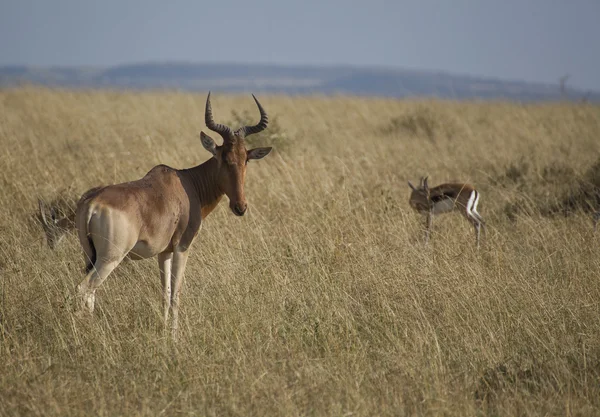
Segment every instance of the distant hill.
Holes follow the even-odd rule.
[[[22,66],[10,66],[0,67],[0,88],[25,83],[32,83],[50,86],[132,89],[175,89],[189,91],[201,91],[212,90],[228,92],[263,92],[293,94],[343,94],[400,98],[407,97],[433,97],[457,99],[503,99],[523,101],[555,100],[560,99],[600,101],[600,92],[588,92],[569,88],[563,98],[558,85],[504,80],[422,71],[341,66],[332,67],[194,63],[141,63],[107,68],[89,68],[67,67],[38,68]]]

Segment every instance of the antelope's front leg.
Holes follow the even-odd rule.
[[[428,244],[430,235],[430,232],[432,227],[433,217],[433,213],[430,211],[428,211],[426,221],[425,240],[425,244]]]
[[[171,306],[173,319],[172,328],[173,339],[176,339],[178,330],[178,314],[180,303],[179,299],[180,293],[183,283],[184,273],[189,253],[187,250],[182,252],[175,249],[173,256],[172,281]]]
[[[163,300],[164,322],[165,326],[169,325],[168,324],[168,320],[171,298],[171,271],[172,267],[173,253],[162,253],[158,255],[158,259],[160,274],[163,290]]]

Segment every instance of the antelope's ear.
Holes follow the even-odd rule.
[[[212,154],[213,156],[216,155],[216,146],[215,142],[212,138],[201,131],[200,136],[201,141],[204,148]]]
[[[247,156],[248,160],[252,159],[256,160],[261,159],[268,155],[271,151],[273,147],[263,147],[261,148],[255,148],[248,151]]]
[[[410,181],[408,181],[408,184],[410,188],[414,191],[416,191],[416,189]]]

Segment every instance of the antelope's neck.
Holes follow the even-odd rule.
[[[185,170],[184,171],[192,184],[199,200],[201,208],[201,212],[202,218],[205,218],[218,204],[224,193],[219,186],[218,175],[218,162],[213,158],[210,159],[198,166]]]

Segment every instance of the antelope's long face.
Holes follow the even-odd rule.
[[[221,146],[216,147],[215,157],[219,163],[219,183],[223,191],[227,196],[230,202],[229,207],[235,215],[241,216],[245,214],[248,206],[246,198],[244,188],[248,161],[252,159],[260,159],[266,156],[271,150],[271,148],[257,148],[249,150],[246,149],[243,138],[238,138],[234,141],[225,143]]]
[[[410,206],[417,211],[422,212],[427,212],[430,208],[430,192],[427,181],[427,177],[421,178],[420,182],[419,187],[415,187],[409,180],[408,185],[412,190],[409,201]]]
[[[254,126],[243,126],[234,132],[230,127],[215,123],[213,119],[209,93],[207,98],[205,114],[205,122],[208,128],[220,134],[223,138],[222,146],[216,146],[215,141],[203,132],[201,132],[201,140],[204,148],[211,152],[218,162],[218,182],[222,190],[227,196],[230,202],[229,206],[233,213],[239,216],[245,215],[248,205],[245,197],[244,188],[247,164],[250,159],[261,159],[270,153],[272,147],[256,148],[247,151],[245,144],[245,138],[250,135],[266,129],[268,122],[267,114],[255,97],[253,97],[258,107],[261,117],[259,123]]]
[[[247,152],[242,140],[225,144],[221,147],[221,155],[216,157],[220,159],[220,171],[221,177],[219,181],[223,190],[229,199],[229,206],[233,213],[239,216],[244,215],[247,209],[247,203],[244,190],[247,162]]]

